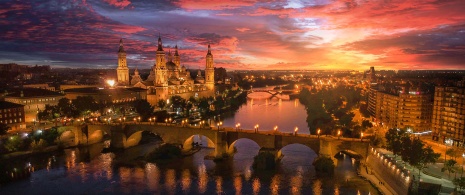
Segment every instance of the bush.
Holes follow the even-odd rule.
[[[256,156],[254,157],[253,168],[255,170],[274,170],[276,166],[276,164],[275,155],[269,152],[261,152]]]
[[[33,141],[30,145],[30,147],[32,151],[42,151],[46,146],[47,148],[47,142],[43,139],[38,140],[40,141]]]
[[[14,152],[17,151],[21,149],[23,145],[23,140],[18,136],[11,136],[11,137],[7,139],[8,140],[4,143],[4,147],[10,152]]]
[[[313,163],[314,166],[317,173],[332,175],[334,173],[335,165],[333,161],[330,157],[322,156],[320,157],[318,157]]]
[[[178,146],[171,144],[164,144],[152,152],[146,155],[146,160],[152,162],[156,162],[162,160],[170,160],[180,158],[182,155],[181,150]]]

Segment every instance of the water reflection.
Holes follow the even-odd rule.
[[[240,123],[242,129],[252,130],[257,123],[260,127],[259,130],[272,130],[276,125],[280,128],[278,130],[282,132],[292,133],[295,127],[298,127],[300,133],[305,134],[309,134],[306,119],[307,114],[304,105],[300,104],[298,99],[286,101],[286,100],[277,99],[273,98],[274,99],[266,99],[260,100],[248,99],[246,105],[241,107],[233,116],[226,116],[223,122],[225,127],[235,127],[235,124]]]
[[[191,183],[192,182],[191,177],[190,171],[188,169],[184,169],[182,173],[181,179],[181,183],[182,191],[186,194],[188,194],[190,189]]]
[[[280,176],[278,175],[274,175],[271,182],[270,186],[270,190],[272,195],[277,195],[279,194],[279,190]]]
[[[255,173],[251,166],[254,154],[258,153],[258,148],[254,148],[254,144],[246,141],[236,143],[238,149],[232,160],[216,164],[210,160],[205,160],[204,156],[208,155],[213,149],[204,149],[190,157],[186,157],[182,162],[163,165],[158,165],[151,163],[147,163],[142,166],[128,167],[123,166],[115,167],[113,161],[119,154],[106,153],[99,155],[93,159],[88,160],[82,152],[88,152],[90,150],[68,149],[61,155],[46,157],[45,166],[38,164],[36,160],[31,167],[35,165],[44,168],[49,167],[49,171],[43,170],[34,172],[28,180],[11,183],[0,188],[0,194],[65,194],[71,191],[76,194],[97,194],[103,192],[115,194],[122,193],[173,194],[288,194],[355,194],[359,192],[363,194],[376,194],[375,190],[365,181],[358,179],[354,171],[354,165],[351,158],[339,156],[335,178],[316,178],[311,163],[315,155],[310,149],[297,145],[293,145],[283,148],[284,157],[278,171],[274,173]],[[55,188],[59,185],[61,190],[49,191]],[[352,181],[347,184],[345,178],[349,178]]]

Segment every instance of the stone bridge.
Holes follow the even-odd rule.
[[[365,160],[368,154],[369,142],[365,140],[353,139],[327,137],[312,135],[305,135],[301,134],[295,135],[288,133],[284,133],[269,131],[260,131],[258,134],[251,130],[246,130],[236,131],[232,129],[223,128],[219,131],[215,128],[184,127],[173,125],[133,124],[126,124],[122,125],[98,125],[76,126],[69,131],[74,134],[74,145],[83,145],[101,142],[105,134],[109,135],[111,139],[111,147],[116,148],[127,148],[138,145],[142,137],[142,132],[146,131],[151,132],[159,136],[166,143],[181,145],[186,151],[192,148],[193,137],[196,135],[201,135],[208,138],[208,147],[215,148],[214,155],[221,156],[224,154],[232,154],[234,151],[234,145],[237,140],[245,138],[254,141],[260,146],[261,150],[271,151],[275,153],[278,158],[281,154],[281,149],[286,146],[292,144],[301,144],[307,146],[318,154],[332,157],[342,151],[350,151],[357,154]],[[65,135],[66,132],[61,135]]]

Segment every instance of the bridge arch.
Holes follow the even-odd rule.
[[[256,150],[257,151],[253,156],[257,155],[260,150],[262,147],[255,140],[248,138],[239,138],[231,143],[228,147],[227,152],[230,155],[234,155],[237,151],[242,149],[243,148],[244,148],[250,151]],[[239,143],[243,146],[239,149],[237,149],[236,144]]]
[[[75,133],[71,130],[67,130],[63,132],[62,132],[60,136],[59,135],[59,140],[63,145],[65,147],[69,147],[76,146],[79,140]]]
[[[215,148],[217,147],[215,143],[211,139],[206,136],[200,134],[196,134],[189,137],[183,142],[182,147],[185,151],[189,150],[193,148],[193,143],[196,142],[197,142],[203,146],[205,146],[209,148]]]
[[[312,160],[318,156],[318,153],[313,149],[309,146],[301,143],[293,143],[284,146],[279,149],[276,154],[277,158],[281,158],[285,157],[285,154],[290,155],[294,156],[292,157],[307,158],[308,156],[309,162],[313,162],[314,161]]]

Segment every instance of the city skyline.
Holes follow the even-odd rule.
[[[129,66],[147,69],[154,64],[157,47],[156,40],[160,34],[167,51],[178,45],[181,58],[185,66],[193,68],[205,66],[205,52],[208,44],[212,45],[215,57],[215,67],[222,67],[231,70],[284,70],[307,69],[311,70],[340,69],[364,70],[373,65],[378,69],[464,69],[465,53],[465,15],[462,11],[465,2],[459,0],[443,1],[356,1],[318,0],[306,2],[297,0],[266,2],[242,1],[138,1],[132,0],[74,1],[65,2],[32,0],[28,2],[8,1],[0,5],[0,27],[0,63],[8,63],[50,65],[54,67],[117,68],[117,52],[120,38],[124,41]]]

